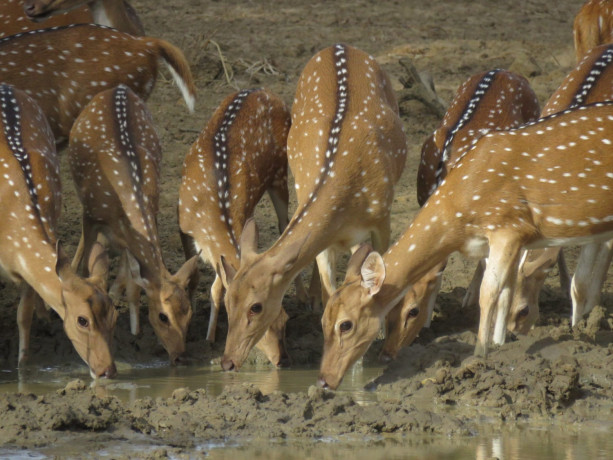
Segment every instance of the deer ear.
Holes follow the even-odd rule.
[[[240,257],[241,263],[245,260],[257,254],[258,240],[258,231],[256,223],[253,217],[247,220],[244,226],[240,239]]]
[[[193,255],[190,259],[186,261],[173,277],[173,281],[174,279],[183,289],[187,286],[191,278],[197,269],[197,263],[200,256],[198,255]]]
[[[141,273],[141,267],[139,263],[135,257],[129,251],[125,251],[127,267],[129,271],[131,277],[134,282],[143,289],[147,290],[149,284],[145,277]]]
[[[56,263],[55,270],[61,282],[69,281],[68,280],[74,273],[71,268],[71,263],[63,248],[62,243],[58,240],[56,243],[56,250],[57,258]]]
[[[232,264],[226,260],[226,258],[222,255],[220,259],[220,262],[218,266],[221,278],[223,284],[226,289],[233,280],[236,274],[236,270]]]
[[[90,275],[90,280],[100,287],[101,289],[106,291],[106,283],[108,275],[109,263],[108,255],[103,245],[97,242],[95,242],[91,250],[88,262],[88,272]]]
[[[373,296],[379,292],[383,284],[386,275],[385,266],[381,255],[377,252],[373,251],[366,257],[361,267],[361,278],[362,280],[361,285],[365,288],[369,290],[369,294]]]
[[[360,276],[361,272],[361,267],[369,253],[373,251],[372,246],[367,243],[362,243],[358,248],[351,256],[348,263],[346,271],[346,278],[353,276]]]

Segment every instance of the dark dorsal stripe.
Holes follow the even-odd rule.
[[[80,27],[92,27],[96,28],[112,30],[122,35],[122,32],[111,27],[106,26],[98,24],[68,24],[70,25],[57,26],[48,28],[31,30],[30,31],[22,32],[12,35],[6,37],[0,38],[0,45],[6,42],[26,36],[38,35],[54,31],[58,31]],[[64,46],[63,44],[59,44],[59,47]]]
[[[132,190],[142,214],[149,242],[155,242],[156,238],[156,233],[154,229],[154,224],[150,221],[150,217],[147,212],[141,191],[143,175],[139,159],[136,153],[135,145],[130,128],[130,117],[134,117],[134,113],[128,113],[128,88],[124,85],[118,85],[113,92],[113,97],[115,132],[121,148],[119,153],[125,156],[128,162],[130,170],[130,177]]]
[[[334,45],[333,58],[336,74],[336,106],[334,114],[328,134],[328,141],[325,153],[324,163],[320,170],[319,174],[315,180],[315,188],[309,195],[309,199],[288,225],[286,231],[289,235],[297,223],[301,222],[310,204],[314,202],[320,189],[326,182],[331,173],[336,158],[342,125],[347,112],[349,95],[348,92],[348,78],[347,49],[345,45],[341,44]]]
[[[603,51],[599,57],[593,64],[588,75],[584,80],[573,98],[569,107],[573,107],[579,105],[583,105],[588,98],[590,92],[597,84],[609,65],[613,60],[613,45],[610,45]]]
[[[22,133],[21,110],[15,95],[13,87],[9,85],[3,84],[0,87],[0,103],[2,110],[2,118],[5,140],[11,152],[20,165],[30,196],[32,207],[32,211],[40,223],[47,240],[52,241],[47,233],[46,228],[42,223],[41,211],[35,183],[32,174],[32,168],[30,162],[30,157],[23,143]]]
[[[227,227],[234,247],[238,250],[239,246],[237,239],[232,227],[232,219],[230,215],[231,199],[228,166],[228,133],[242,107],[245,100],[255,89],[249,89],[238,92],[227,107],[212,139],[214,156],[214,168],[216,180],[218,199],[218,203],[221,213],[221,218]]]
[[[477,87],[472,96],[465,106],[461,116],[453,127],[448,132],[445,141],[440,161],[436,173],[436,188],[444,177],[445,166],[450,156],[451,145],[457,132],[463,128],[474,116],[479,105],[495,80],[496,75],[502,70],[495,69],[486,73],[481,79],[477,85]]]

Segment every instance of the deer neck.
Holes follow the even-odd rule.
[[[450,211],[431,203],[426,203],[407,230],[400,238],[383,256],[386,272],[384,284],[375,298],[378,306],[385,316],[403,296],[410,287],[419,280],[438,264],[443,263],[452,252],[464,250],[465,241],[470,241],[460,217],[445,211]],[[475,240],[475,243],[481,244],[481,240]],[[444,216],[453,216],[448,218]]]
[[[62,290],[61,283],[55,272],[55,267],[57,259],[57,254],[51,241],[42,240],[36,249],[32,248],[31,253],[35,257],[29,259],[21,254],[16,254],[15,261],[18,265],[19,276],[36,291],[42,298],[63,320],[65,315],[65,308],[62,301]]]

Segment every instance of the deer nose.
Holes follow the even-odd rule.
[[[170,362],[172,366],[174,366],[182,364],[185,360],[185,353],[179,353],[172,355],[170,358]]]
[[[231,371],[236,370],[235,364],[234,363],[231,359],[224,357],[223,357],[221,361],[221,365],[223,370],[226,371]]]
[[[108,379],[113,378],[117,375],[117,371],[116,367],[114,363],[113,363],[103,371],[99,376],[99,377],[110,378]]]
[[[384,350],[380,353],[379,357],[379,361],[382,363],[387,364],[391,362],[394,358],[390,353]]]
[[[282,356],[277,364],[277,367],[280,368],[287,368],[291,367],[291,361],[289,357],[290,356],[285,355],[283,356]]]
[[[330,389],[329,385],[328,385],[323,376],[320,376],[317,381],[317,385],[322,388],[325,389]]]

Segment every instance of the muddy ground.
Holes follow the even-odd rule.
[[[467,435],[517,423],[565,425],[566,430],[613,423],[613,331],[613,301],[607,281],[601,305],[573,331],[569,326],[570,307],[553,275],[541,296],[542,315],[536,328],[526,337],[508,343],[485,360],[472,358],[478,314],[476,309],[461,310],[461,300],[476,263],[454,256],[447,268],[433,323],[372,385],[380,394],[379,403],[363,407],[347,396],[336,396],[305,385],[304,393],[264,395],[252,386],[228,387],[221,396],[212,396],[197,388],[177,390],[171,399],[143,399],[127,405],[113,397],[97,396],[87,385],[89,377],[83,366],[83,382],[74,382],[64,390],[43,396],[20,394],[0,394],[0,445],[31,448],[49,445],[72,434],[93,443],[118,439],[171,446],[171,453],[180,454],[199,442],[223,439],[232,431],[234,440],[334,437],[343,434],[366,435],[416,433]],[[531,0],[365,1],[236,0],[227,2],[196,0],[132,0],[149,35],[164,38],[181,47],[191,63],[199,92],[195,115],[189,113],[168,74],[163,73],[149,102],[164,150],[163,186],[159,219],[162,244],[168,267],[174,272],[184,260],[178,234],[176,207],[183,157],[219,102],[234,89],[264,86],[277,93],[290,105],[301,69],[315,52],[336,42],[345,42],[373,54],[391,77],[400,95],[404,73],[398,59],[409,56],[419,71],[432,75],[438,94],[447,104],[462,81],[477,72],[502,67],[526,75],[543,104],[574,64],[571,23],[582,2],[578,0],[550,2]],[[415,181],[421,144],[441,119],[419,101],[401,102],[402,119],[408,138],[409,155],[393,206],[393,237],[400,235],[416,212]],[[287,329],[288,348],[295,365],[318,365],[322,344],[319,317],[296,304],[291,290],[284,301],[290,316]],[[187,345],[192,363],[207,363],[221,356],[226,328],[224,313],[220,318],[217,343],[210,345],[204,340],[209,309],[208,290],[214,276],[210,267],[201,266],[201,279]],[[144,304],[141,312],[142,336],[130,336],[127,311],[120,316],[115,336],[116,358],[124,366],[167,359],[148,324]],[[32,367],[80,361],[63,333],[59,319],[36,319],[32,337]],[[5,283],[1,292],[0,369],[14,369],[18,351],[15,318],[18,291]],[[64,210],[60,235],[71,253],[75,251],[80,229],[80,208],[64,161]],[[266,200],[257,212],[263,249],[278,236],[271,207]],[[365,358],[366,365],[376,358],[380,343],[375,343]],[[572,270],[576,251],[570,250],[568,260]],[[263,360],[254,352],[251,361]]]

